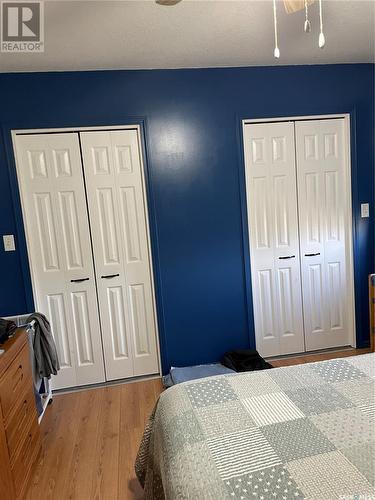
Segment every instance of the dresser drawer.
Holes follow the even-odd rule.
[[[40,450],[40,443],[39,426],[36,420],[30,424],[31,425],[25,434],[23,440],[12,465],[11,466],[15,488],[17,497],[19,496],[28,480],[33,463]]]
[[[21,446],[28,428],[30,427],[33,422],[37,421],[37,418],[35,406],[35,398],[32,389],[28,389],[19,399],[15,408],[12,412],[12,416],[9,420],[5,427],[10,459],[11,463],[13,464],[17,450]]]
[[[0,382],[1,405],[4,419],[6,423],[13,408],[16,407],[19,400],[25,392],[25,388],[31,387],[32,382],[31,367],[29,356],[28,346],[26,344],[16,357],[11,365],[6,371]]]

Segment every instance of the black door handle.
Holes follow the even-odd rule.
[[[100,277],[103,279],[108,279],[112,278],[117,277],[120,275],[118,274],[113,274],[111,275],[105,275]]]
[[[320,252],[315,253],[305,254],[306,257],[311,257],[320,255]]]
[[[78,283],[86,281],[87,281],[91,278],[82,278],[80,279],[76,279],[70,281],[73,283]]]
[[[289,259],[294,258],[295,258],[295,255],[292,255],[288,256],[284,256],[278,258],[281,260]]]

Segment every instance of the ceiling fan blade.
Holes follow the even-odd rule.
[[[182,0],[155,0],[156,3],[160,5],[167,6],[171,6],[175,5],[181,1]]]
[[[284,0],[284,5],[285,9],[288,14],[296,12],[305,8],[305,0]],[[310,5],[316,0],[307,0],[307,4]]]

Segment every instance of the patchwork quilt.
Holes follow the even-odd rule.
[[[262,371],[218,376],[179,384],[162,393],[145,430],[136,463],[136,472],[145,492],[145,499],[218,499],[287,500],[291,499],[342,500],[375,500],[375,404],[374,400],[375,354],[364,355]]]

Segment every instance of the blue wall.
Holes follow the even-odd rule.
[[[327,65],[319,66],[238,68],[185,70],[125,71],[0,75],[0,122],[3,132],[0,144],[0,234],[17,233],[17,253],[5,253],[0,248],[0,316],[22,313],[32,308],[32,297],[10,139],[10,129],[121,124],[144,121],[149,180],[150,213],[155,267],[163,366],[197,363],[216,360],[227,349],[254,345],[253,325],[244,203],[244,183],[240,125],[241,118],[342,113],[351,113],[353,129],[352,137],[353,159],[353,217],[355,240],[355,284],[358,345],[368,345],[367,276],[374,268],[374,65]],[[371,219],[360,219],[360,202],[371,201]]]

